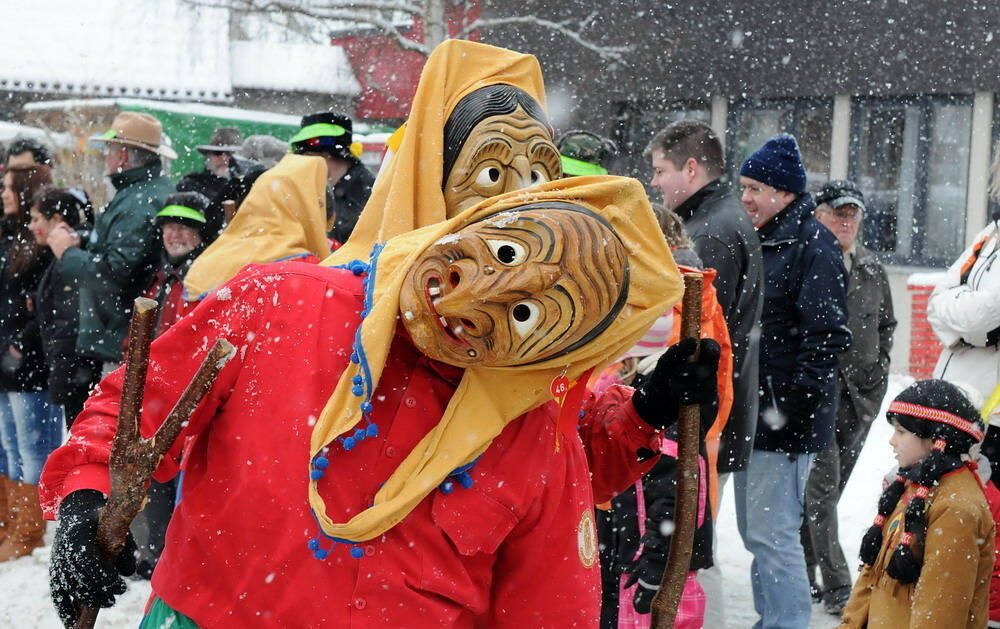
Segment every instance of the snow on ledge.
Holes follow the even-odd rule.
[[[341,47],[332,45],[275,43],[255,41],[233,41],[230,50],[232,85],[236,87],[291,91],[300,91],[328,93],[355,97],[361,90],[345,52]]]

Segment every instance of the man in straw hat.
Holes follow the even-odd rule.
[[[132,299],[142,290],[158,254],[157,236],[153,219],[174,187],[162,173],[161,158],[176,159],[176,153],[165,144],[160,122],[149,114],[126,111],[116,116],[109,130],[91,140],[104,154],[106,172],[117,192],[97,219],[88,242],[82,242],[80,235],[63,223],[50,232],[48,243],[54,254],[62,260],[61,268],[65,278],[80,283],[80,320],[77,351],[82,355],[102,360],[109,368],[120,362]]]
[[[624,489],[652,465],[661,430],[674,422],[679,404],[712,402],[719,345],[705,340],[700,363],[685,362],[698,343],[674,345],[638,392],[618,385],[595,397],[580,384],[591,370],[627,349],[680,297],[680,280],[639,181],[602,177],[562,180],[492,198],[437,224],[399,235],[382,244],[370,258],[340,268],[285,262],[247,268],[154,343],[142,417],[144,435],[160,422],[214,339],[227,336],[239,349],[154,475],[161,481],[177,475],[183,444],[188,443],[183,494],[168,530],[166,547],[155,574],[147,626],[249,626],[265,621],[275,626],[583,626],[596,624],[599,610],[598,550],[592,505]],[[78,601],[106,607],[123,588],[116,570],[101,560],[94,538],[97,515],[108,490],[107,455],[122,383],[120,369],[105,379],[75,424],[72,438],[47,462],[42,495],[47,513],[61,519],[52,558],[53,598],[65,622],[72,621]]]

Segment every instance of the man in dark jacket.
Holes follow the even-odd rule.
[[[822,577],[822,598],[827,612],[839,616],[851,592],[851,575],[840,544],[837,522],[837,504],[886,392],[893,336],[896,325],[888,279],[885,270],[873,253],[856,242],[865,211],[864,196],[852,181],[831,181],[817,193],[816,218],[834,234],[838,241],[849,274],[847,290],[848,327],[853,335],[850,348],[841,358],[838,370],[838,395],[836,428],[832,444],[816,457],[806,485],[806,521],[802,537],[810,582],[814,584],[817,565]],[[814,595],[821,591],[814,587]]]
[[[205,212],[206,224],[204,234],[208,244],[224,229],[225,223],[224,201],[230,200],[239,205],[257,178],[266,169],[262,164],[236,155],[242,150],[242,134],[237,127],[218,127],[213,132],[209,144],[195,147],[205,158],[205,170],[187,174],[176,185],[177,192],[197,192],[205,196],[211,203]]]
[[[156,118],[145,113],[123,112],[114,119],[111,129],[94,140],[105,154],[105,167],[117,192],[97,219],[94,229],[83,249],[80,234],[62,223],[49,234],[48,245],[61,261],[64,277],[80,286],[80,325],[77,347],[79,354],[103,361],[107,370],[121,362],[123,340],[127,329],[132,301],[144,287],[156,262],[159,250],[153,219],[174,187],[162,173],[161,157],[176,159],[176,153],[162,142],[162,126]]]
[[[685,229],[704,265],[717,271],[714,287],[728,325],[733,351],[733,406],[721,438],[718,460],[719,486],[721,491],[730,473],[746,468],[752,448],[758,412],[758,379],[759,325],[763,293],[761,289],[763,276],[760,241],[752,224],[736,198],[721,180],[724,170],[724,153],[718,137],[709,125],[701,121],[684,120],[673,123],[655,135],[646,151],[653,170],[651,185],[661,190],[665,206],[683,219]],[[716,568],[702,573],[701,579],[707,596],[706,627],[725,627],[721,574]]]
[[[812,215],[816,205],[806,190],[806,176],[795,137],[779,133],[745,161],[740,170],[741,201],[761,237],[764,271],[764,304],[761,321],[760,374],[760,405],[754,447],[747,469],[734,474],[737,522],[745,547],[754,555],[752,582],[755,606],[763,627],[807,627],[811,616],[811,600],[799,535],[804,507],[804,492],[808,471],[814,457],[831,443],[835,416],[836,374],[838,359],[850,344],[846,306],[846,271],[836,238]]]
[[[301,123],[301,129],[290,141],[292,152],[297,154],[321,156],[326,160],[328,171],[328,201],[332,201],[332,210],[328,207],[329,220],[328,235],[334,242],[334,250],[345,242],[353,230],[355,224],[371,193],[375,178],[360,161],[361,145],[353,142],[352,121],[346,116],[329,112],[322,112],[303,116]]]
[[[757,382],[758,336],[752,332],[760,320],[763,275],[759,237],[736,199],[720,179],[724,171],[724,160],[721,144],[711,127],[700,121],[686,120],[671,124],[653,138],[647,151],[652,163],[653,173],[651,184],[663,193],[664,205],[683,219],[687,233],[704,265],[718,271],[714,285],[728,325],[733,346],[734,399],[733,408],[721,439],[718,469],[720,474],[744,469],[751,451],[757,416]]]

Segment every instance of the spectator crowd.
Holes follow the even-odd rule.
[[[663,198],[656,214],[680,268],[706,277],[701,328],[721,345],[718,403],[702,407],[701,480],[694,551],[676,627],[726,627],[723,579],[714,559],[719,547],[714,525],[722,492],[733,491],[741,540],[753,557],[751,580],[759,628],[808,627],[815,603],[850,627],[907,625],[872,620],[902,613],[904,596],[929,616],[975,618],[968,626],[985,626],[984,608],[994,590],[993,514],[1000,513],[1000,496],[989,469],[1000,469],[1000,439],[979,418],[992,412],[986,401],[1000,382],[1000,265],[993,264],[998,254],[998,215],[954,264],[930,299],[929,319],[945,346],[934,384],[916,383],[889,406],[898,460],[861,553],[865,566],[856,585],[841,546],[836,509],[886,392],[896,320],[886,270],[859,239],[867,210],[864,191],[852,180],[829,181],[811,193],[796,139],[784,133],[771,138],[739,165],[737,181],[729,182],[721,141],[706,123],[686,120],[670,124],[649,140],[650,187]],[[294,259],[317,263],[348,240],[374,186],[374,177],[360,161],[350,118],[326,111],[308,115],[288,143],[269,137],[242,138],[238,128],[219,127],[199,150],[205,168],[172,182],[164,173],[164,162],[177,156],[164,141],[160,121],[147,114],[124,112],[93,143],[101,152],[115,196],[98,212],[81,188],[60,186],[58,168],[45,146],[29,139],[12,142],[3,165],[0,251],[0,562],[23,557],[42,545],[45,528],[37,488],[44,461],[60,444],[96,383],[121,365],[132,301],[142,295],[159,303],[156,335],[164,333],[248,264]],[[677,501],[677,434],[666,432],[660,461],[631,489],[596,508],[602,575],[602,628],[649,626],[650,605],[664,573]],[[680,340],[678,312],[667,312],[633,349],[591,380],[593,390],[648,381],[667,348]],[[251,189],[279,160],[316,156],[316,182],[303,182],[304,198],[319,194],[298,213],[247,198]],[[175,480],[150,486],[148,504],[132,528],[138,547],[138,575],[150,579],[161,554],[178,487]],[[618,149],[610,140],[586,131],[570,131],[558,141],[565,177],[613,172]],[[977,557],[968,580],[947,578],[949,555]],[[952,486],[948,507],[934,502],[934,489]],[[955,535],[935,537],[927,522],[953,526]],[[911,588],[902,594],[884,583],[885,573]],[[948,509],[968,515],[962,522],[945,522]],[[1000,604],[988,616],[1000,622]],[[930,577],[946,582],[935,591]]]

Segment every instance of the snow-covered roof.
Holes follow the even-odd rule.
[[[231,101],[228,10],[194,7],[179,0],[87,0],[45,0],[19,3],[14,18],[0,21],[0,90],[29,91],[216,101]]]
[[[231,102],[233,87],[357,95],[360,88],[342,48],[321,44],[230,41],[229,9],[193,5],[180,0],[43,0],[19,3],[13,19],[0,20],[0,91],[25,91],[93,96],[128,97],[210,102]]]
[[[71,136],[66,133],[53,132],[48,130],[32,126],[8,122],[0,121],[0,142],[9,143],[17,138],[31,138],[57,148],[65,148],[70,146],[72,142]]]
[[[361,89],[345,53],[341,47],[321,44],[296,44],[250,41],[233,41],[231,49],[232,84],[237,87],[289,90],[310,91],[352,96],[357,95]]]

